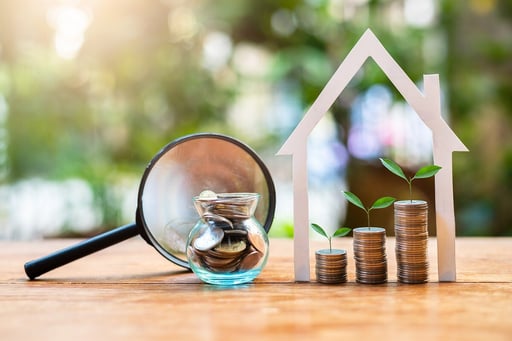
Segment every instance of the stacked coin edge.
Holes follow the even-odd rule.
[[[346,269],[347,265],[347,254],[345,250],[333,249],[335,250],[323,249],[324,250],[319,250],[315,253],[316,265],[316,278],[319,283],[329,284],[347,283],[347,273]]]
[[[409,284],[419,284],[428,282],[428,272],[429,268],[428,259],[428,206],[427,202],[420,200],[405,200],[395,202],[394,206],[395,212],[395,220],[394,224],[396,241],[395,248],[397,267],[397,278],[399,282]]]
[[[354,256],[356,268],[356,282],[366,284],[379,284],[387,282],[387,268],[386,245],[386,231],[384,228],[376,227],[361,227],[353,229],[353,238]]]

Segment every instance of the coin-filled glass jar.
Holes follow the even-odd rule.
[[[263,227],[254,216],[260,195],[256,193],[222,193],[218,194],[208,191],[193,198],[195,207],[201,218],[190,232],[187,243],[187,259],[192,270],[203,282],[219,285],[235,285],[250,282],[259,275],[267,261],[269,245],[268,237]]]

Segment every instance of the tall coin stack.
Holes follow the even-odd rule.
[[[428,279],[428,206],[427,202],[418,200],[403,200],[394,203],[394,218],[396,241],[396,246],[397,274],[399,282],[412,284],[417,283],[426,283]]]
[[[376,284],[385,283],[387,280],[387,267],[386,248],[385,244],[386,240],[386,232],[384,228],[374,227],[361,227],[353,230],[353,238],[354,254],[356,269],[356,281],[360,283],[369,284]]]
[[[347,280],[347,270],[346,272],[347,263],[346,250],[335,249],[331,250],[327,249],[317,250],[315,254],[316,264],[316,278],[319,283],[330,284],[345,283]]]

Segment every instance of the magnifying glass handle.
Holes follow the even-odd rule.
[[[139,234],[139,227],[134,223],[125,225],[83,241],[79,243],[55,252],[41,258],[27,262],[24,266],[26,274],[30,279],[34,279],[37,277],[61,266],[105,248],[135,236]]]

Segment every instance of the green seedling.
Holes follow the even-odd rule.
[[[391,172],[399,177],[403,179],[408,183],[410,199],[411,203],[413,199],[412,192],[412,182],[417,179],[422,179],[431,177],[435,175],[442,167],[435,165],[428,165],[421,168],[417,171],[415,175],[409,178],[407,177],[400,166],[395,162],[389,159],[384,158],[380,158],[381,163]]]
[[[346,236],[351,230],[350,228],[346,227],[342,227],[338,229],[330,236],[326,233],[326,232],[320,225],[313,223],[312,222],[311,226],[313,230],[322,236],[328,239],[329,245],[329,251],[331,254],[332,250],[332,238]]]
[[[368,227],[370,227],[370,211],[376,209],[380,209],[388,207],[395,201],[395,198],[386,196],[387,197],[382,197],[378,199],[369,207],[365,207],[360,199],[354,193],[347,191],[343,191],[344,196],[349,202],[358,207],[362,209],[366,212],[367,216]]]

